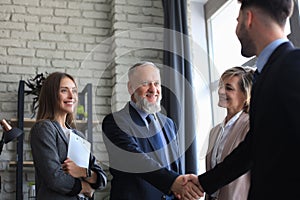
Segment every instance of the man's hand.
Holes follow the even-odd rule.
[[[78,166],[69,158],[67,158],[62,165],[62,169],[67,173],[71,175],[72,177],[77,178],[86,177],[86,169]]]
[[[80,193],[85,195],[86,196],[90,198],[92,198],[93,195],[95,191],[90,185],[90,184],[84,181],[81,181],[82,189]]]
[[[200,183],[199,182],[198,176],[197,176],[193,174],[187,174],[186,176],[185,174],[185,179],[184,179],[186,182],[187,184],[187,181],[190,181],[199,187],[202,192],[204,192],[204,191]]]
[[[196,175],[189,174],[187,175],[181,175],[177,177],[172,185],[171,190],[175,195],[178,199],[189,200],[201,199],[199,198],[204,196],[203,191],[198,187],[200,186]]]

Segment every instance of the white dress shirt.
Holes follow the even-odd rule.
[[[224,120],[221,124],[221,127],[220,132],[216,141],[213,148],[211,164],[212,168],[216,166],[220,161],[221,163],[221,158],[222,154],[226,141],[227,138],[230,133],[230,130],[232,126],[237,120],[243,111],[243,110],[235,114],[225,125],[225,118]]]

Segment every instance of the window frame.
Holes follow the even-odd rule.
[[[294,3],[294,10],[292,15],[289,20],[290,20],[291,34],[288,35],[289,40],[297,47],[300,47],[300,36],[299,38],[300,32],[300,14],[299,9],[300,11],[299,2],[300,2],[299,0],[295,0]]]
[[[211,26],[210,28],[210,21],[213,17],[213,16],[219,12],[222,12],[223,6],[225,6],[229,3],[237,0],[208,0],[204,5],[204,13],[206,25],[207,45],[207,49],[209,58],[209,62],[208,63],[210,71],[210,75],[209,79],[211,80],[215,80],[216,78],[214,72],[212,72],[213,68],[214,68],[214,64],[210,58],[214,58],[213,52],[212,37],[212,33],[213,31]],[[300,47],[300,11],[299,13],[300,8],[299,4],[300,0],[294,0],[294,8],[292,16],[289,19],[291,32],[290,33],[287,37],[296,47]],[[217,110],[216,105],[216,101],[213,97],[213,92],[215,91],[211,91],[211,96],[212,100],[211,104],[212,108],[212,115],[213,119],[212,120],[214,125],[217,123],[219,123],[220,119],[217,119],[220,114]],[[241,65],[246,66],[254,66],[256,62],[257,57],[253,57]],[[212,86],[216,84],[217,83],[211,82]]]
[[[289,18],[290,24],[291,32],[288,36],[288,38],[296,47],[300,47],[300,36],[299,38],[300,32],[300,4],[299,6],[300,0],[294,0],[294,8],[292,16]],[[227,3],[228,3],[234,0],[208,0],[204,5],[204,11],[206,24],[208,47],[208,51],[211,52],[210,35],[209,31],[211,31],[208,27],[208,23],[212,16],[216,14]],[[249,64],[254,63],[254,62],[257,58],[253,58],[244,64]]]

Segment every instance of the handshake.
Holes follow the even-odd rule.
[[[193,174],[187,174],[185,175],[181,175],[176,178],[171,187],[171,190],[178,199],[183,200],[194,200],[199,199],[204,196],[204,192],[203,189],[200,184],[197,176]]]

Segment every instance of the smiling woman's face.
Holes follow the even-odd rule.
[[[241,111],[244,107],[246,100],[246,95],[242,92],[240,87],[239,85],[240,77],[238,76],[231,76],[233,77],[228,77],[221,80],[220,81],[218,92],[219,97],[219,101],[218,106],[229,109],[236,110],[236,112],[237,112]]]
[[[64,79],[61,79],[58,96],[59,102],[59,109],[61,113],[65,114],[72,113],[75,111],[75,107],[76,107],[78,93],[77,92],[77,88],[75,84],[70,78],[66,77],[62,78]]]

